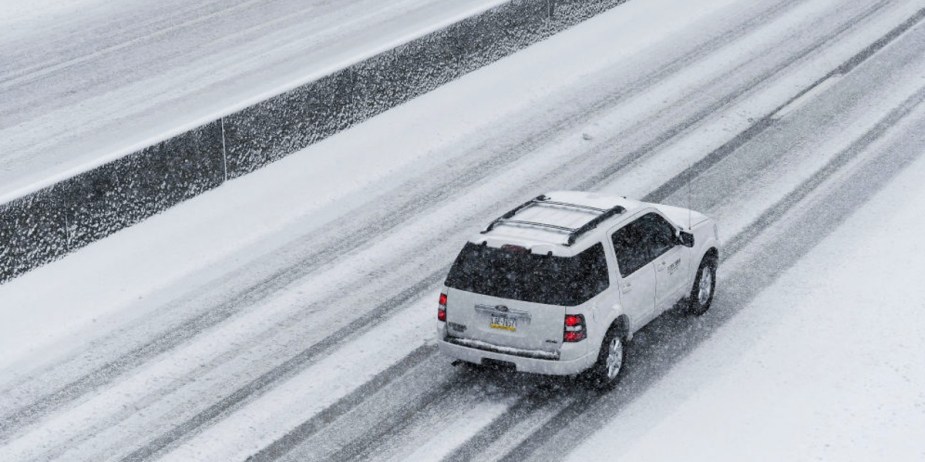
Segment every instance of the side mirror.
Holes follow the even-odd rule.
[[[678,235],[678,243],[689,248],[694,246],[694,235],[691,233],[680,231]]]

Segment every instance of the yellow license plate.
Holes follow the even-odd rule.
[[[512,332],[515,332],[517,328],[516,319],[499,316],[491,316],[491,320],[489,326],[490,328],[504,330]]]

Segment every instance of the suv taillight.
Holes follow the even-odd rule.
[[[437,319],[442,322],[446,322],[447,316],[446,312],[447,304],[447,295],[442,293],[441,293],[439,297],[439,302],[438,306]]]
[[[586,328],[584,316],[580,314],[566,314],[564,321],[564,327],[563,342],[578,342],[586,338]]]

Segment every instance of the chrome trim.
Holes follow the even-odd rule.
[[[507,219],[497,219],[494,225],[495,227],[499,225],[509,225],[534,228],[547,229],[567,234],[575,233],[576,229],[562,226],[543,223],[530,221]]]
[[[476,304],[474,309],[478,312],[493,315],[491,314],[503,315],[514,318],[520,318],[529,321],[531,320],[531,316],[529,312],[521,310],[511,309],[504,305],[496,305]]]
[[[469,348],[514,356],[534,359],[551,360],[560,360],[560,353],[557,351],[553,352],[541,350],[531,350],[499,346],[482,341],[477,340],[447,336],[444,340],[449,343]]]

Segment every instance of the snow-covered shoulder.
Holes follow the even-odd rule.
[[[571,461],[610,460],[617,453],[621,460],[752,460],[760,453],[760,460],[924,460],[925,440],[920,437],[925,424],[925,309],[925,287],[919,282],[925,271],[925,245],[920,231],[925,225],[925,159],[920,159],[856,212],[851,218],[715,332],[701,345],[612,421],[582,443],[570,456]]]

